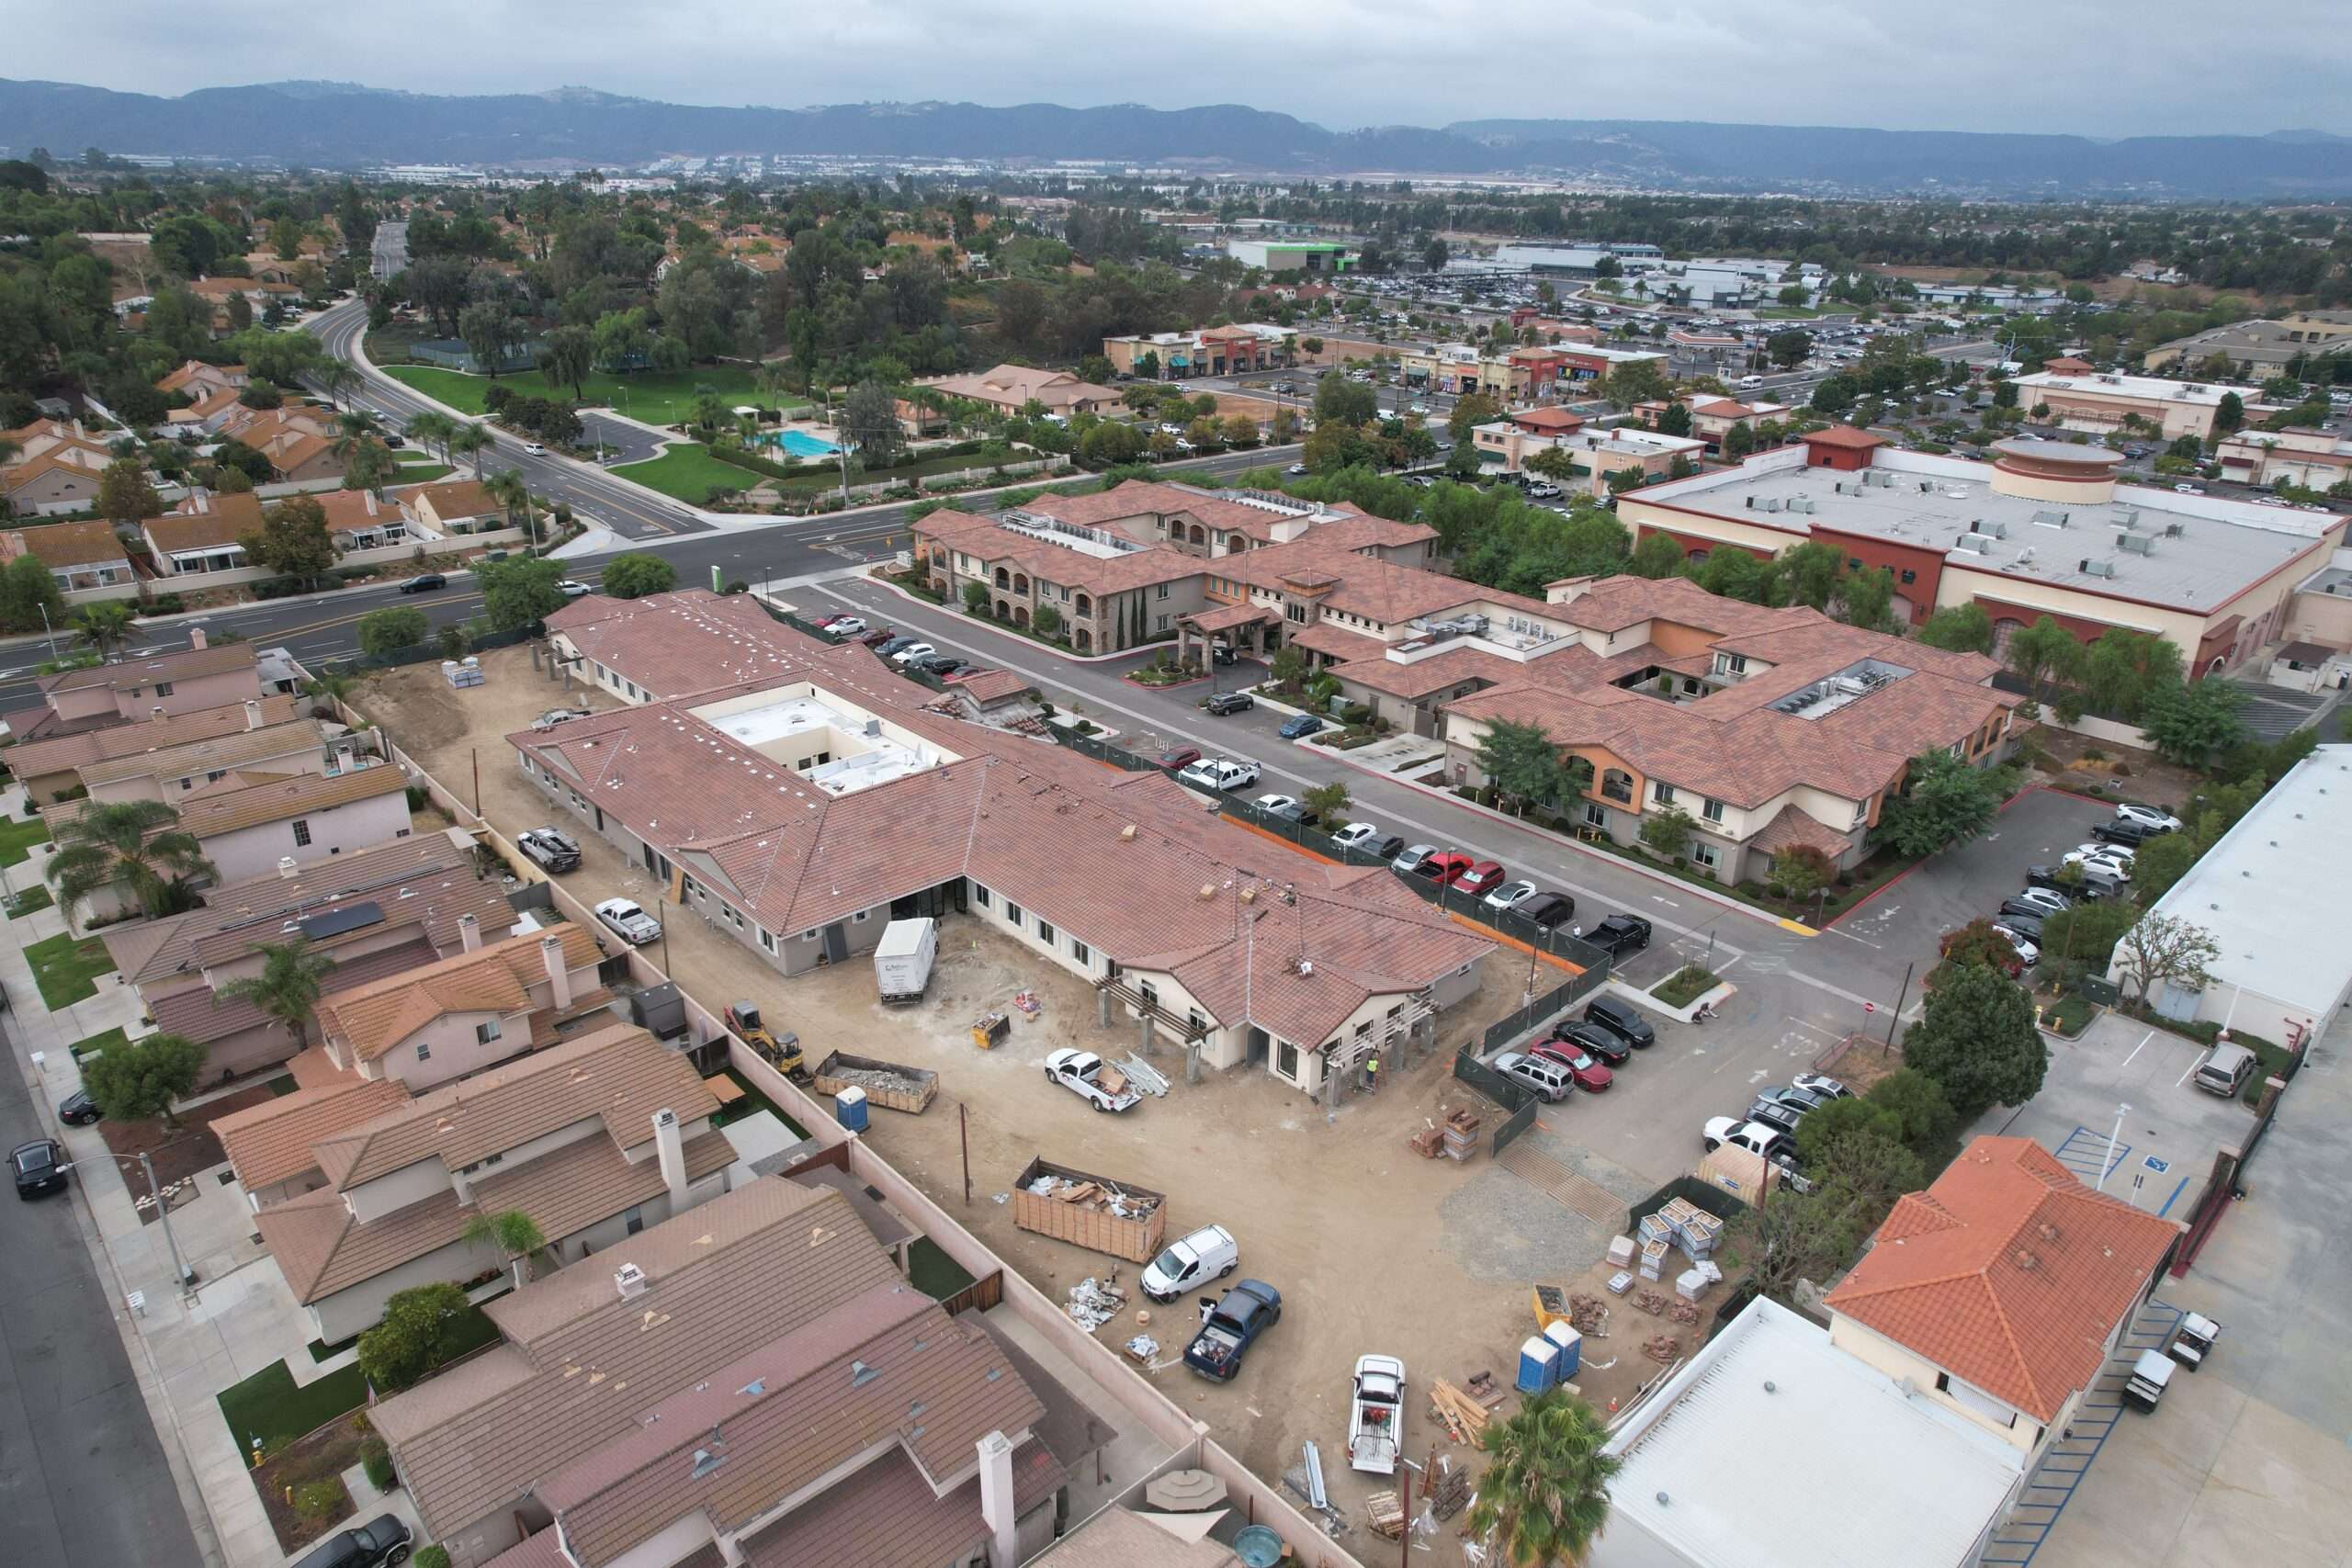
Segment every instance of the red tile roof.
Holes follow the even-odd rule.
[[[1801,438],[1806,445],[1857,450],[1868,450],[1888,443],[1887,437],[1851,425],[1833,425],[1823,430],[1805,434]]]
[[[2183,1226],[2090,1190],[2052,1155],[2026,1138],[1980,1137],[1927,1190],[1900,1198],[1854,1271],[1825,1299],[1828,1307],[2044,1423],[2097,1377],[2108,1355],[2108,1337],[2132,1308]]]

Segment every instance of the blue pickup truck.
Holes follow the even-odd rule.
[[[1247,1351],[1260,1335],[1280,1320],[1282,1310],[1281,1296],[1274,1287],[1251,1278],[1236,1282],[1208,1313],[1201,1329],[1184,1353],[1184,1362],[1195,1371],[1215,1381],[1228,1382],[1238,1373]]]

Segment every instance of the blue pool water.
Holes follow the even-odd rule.
[[[835,445],[797,431],[786,431],[764,433],[760,438],[763,443],[780,447],[791,457],[802,458],[833,456],[838,449]]]

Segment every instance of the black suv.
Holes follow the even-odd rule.
[[[2106,842],[2123,845],[2136,849],[2152,839],[2161,836],[2160,832],[2124,818],[2098,823],[2091,829],[2091,837]]]
[[[1611,1031],[1591,1022],[1577,1022],[1556,1027],[1552,1032],[1552,1038],[1580,1048],[1613,1068],[1624,1065],[1631,1059],[1632,1048],[1628,1043]]]
[[[1649,945],[1653,934],[1651,923],[1645,919],[1620,913],[1608,916],[1584,935],[1583,940],[1607,951],[1614,957],[1623,957],[1625,953],[1645,949]]]
[[[1509,912],[1529,920],[1540,930],[1552,931],[1566,923],[1573,916],[1575,905],[1572,897],[1562,894],[1545,892],[1533,895],[1512,907]]]
[[[18,1198],[28,1199],[51,1191],[62,1190],[74,1168],[62,1145],[53,1140],[37,1139],[17,1146],[10,1154],[10,1164]]]
[[[1655,1029],[1634,1005],[1615,997],[1603,995],[1587,1003],[1583,1021],[1617,1036],[1632,1048],[1644,1049],[1655,1044],[1657,1037]]]
[[[1203,705],[1204,711],[1213,716],[1222,716],[1254,709],[1254,699],[1250,694],[1242,692],[1223,692],[1209,697]]]

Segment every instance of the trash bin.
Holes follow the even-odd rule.
[[[869,1111],[865,1089],[852,1084],[841,1089],[835,1097],[835,1114],[838,1124],[846,1130],[862,1133],[867,1130]]]

